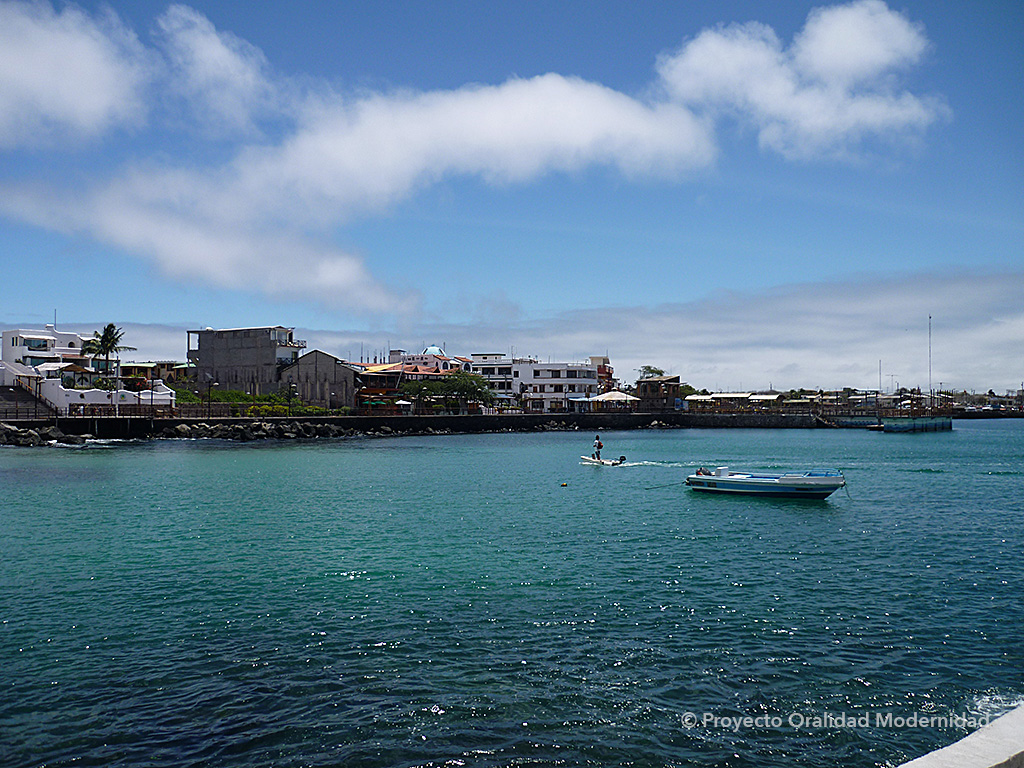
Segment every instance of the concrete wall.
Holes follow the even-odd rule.
[[[1024,768],[1024,704],[995,721],[951,745],[903,764],[900,768]]]
[[[329,424],[363,432],[379,431],[384,426],[395,432],[411,432],[446,431],[462,433],[531,431],[546,428],[591,430],[595,431],[646,428],[653,424],[668,427],[747,428],[813,428],[817,426],[812,417],[780,414],[696,414],[680,412],[650,414],[624,412],[620,413],[585,413],[482,415],[305,417],[264,417],[255,421],[320,424]],[[58,427],[67,434],[88,434],[108,438],[143,438],[162,433],[167,427],[202,422],[212,425],[252,423],[252,418],[194,419],[130,417],[85,417],[81,418],[60,418]],[[50,422],[16,422],[20,426],[36,427],[54,423]]]

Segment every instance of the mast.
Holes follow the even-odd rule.
[[[930,408],[934,406],[933,398],[932,381],[932,316],[928,315],[928,373],[929,395],[929,406]]]

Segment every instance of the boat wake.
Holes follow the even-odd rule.
[[[627,462],[626,465],[639,466],[652,466],[674,468],[682,468],[691,469],[694,465],[691,463],[676,462],[656,461],[639,461],[635,462]]]

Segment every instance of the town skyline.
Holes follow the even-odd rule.
[[[687,372],[665,367],[655,360],[631,363],[641,358],[617,357],[598,350],[576,355],[551,354],[510,344],[503,349],[493,345],[486,348],[457,348],[440,340],[401,345],[388,338],[382,339],[380,345],[367,342],[360,337],[342,332],[320,331],[274,322],[258,327],[281,326],[294,329],[294,335],[306,343],[303,353],[318,350],[350,362],[361,363],[386,363],[391,351],[401,350],[414,355],[426,347],[439,346],[451,357],[495,353],[511,358],[534,359],[541,363],[580,363],[593,356],[608,356],[616,377],[622,384],[631,385],[639,378],[642,365],[662,368],[667,375],[678,375],[682,381],[698,389],[718,392],[811,390],[835,391],[849,388],[890,393],[901,389],[928,392],[928,380],[919,383],[886,367],[876,368],[874,382],[860,383],[838,380],[829,384],[768,380],[751,369],[736,382],[708,382],[689,376]],[[127,323],[122,326],[127,341],[142,345],[132,352],[120,355],[122,362],[186,361],[188,341],[176,342],[189,331],[201,330],[200,326],[178,327]],[[954,379],[938,379],[936,373],[946,368],[935,368],[932,373],[931,391],[964,391],[968,393],[994,391],[997,395],[1024,392],[1024,383],[1000,385],[983,382],[960,387]],[[37,323],[39,331],[54,324],[61,330],[88,336],[101,325],[58,323],[51,317],[49,323]],[[32,323],[10,327],[31,328]],[[245,328],[237,325],[222,328]]]
[[[713,4],[652,3],[639,15],[630,3],[439,5],[369,2],[352,9],[326,2],[246,7],[226,2],[0,2],[0,239],[5,245],[0,325],[60,327],[88,333],[110,322],[126,329],[138,359],[183,359],[187,328],[286,325],[316,348],[353,359],[364,349],[442,344],[453,353],[506,352],[567,361],[607,354],[623,379],[643,365],[656,365],[701,388],[724,390],[901,386],[1016,391],[1024,379],[1024,153],[1020,139],[1023,8],[1008,1],[969,6],[932,0]]]

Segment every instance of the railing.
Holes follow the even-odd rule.
[[[743,413],[759,413],[805,415],[826,417],[873,417],[889,418],[915,416],[950,416],[953,412],[952,408],[919,406],[903,408],[849,407],[845,406],[805,404],[791,406],[783,404],[763,405],[741,404],[704,404],[696,405],[691,403],[688,410],[694,413],[734,414]]]

